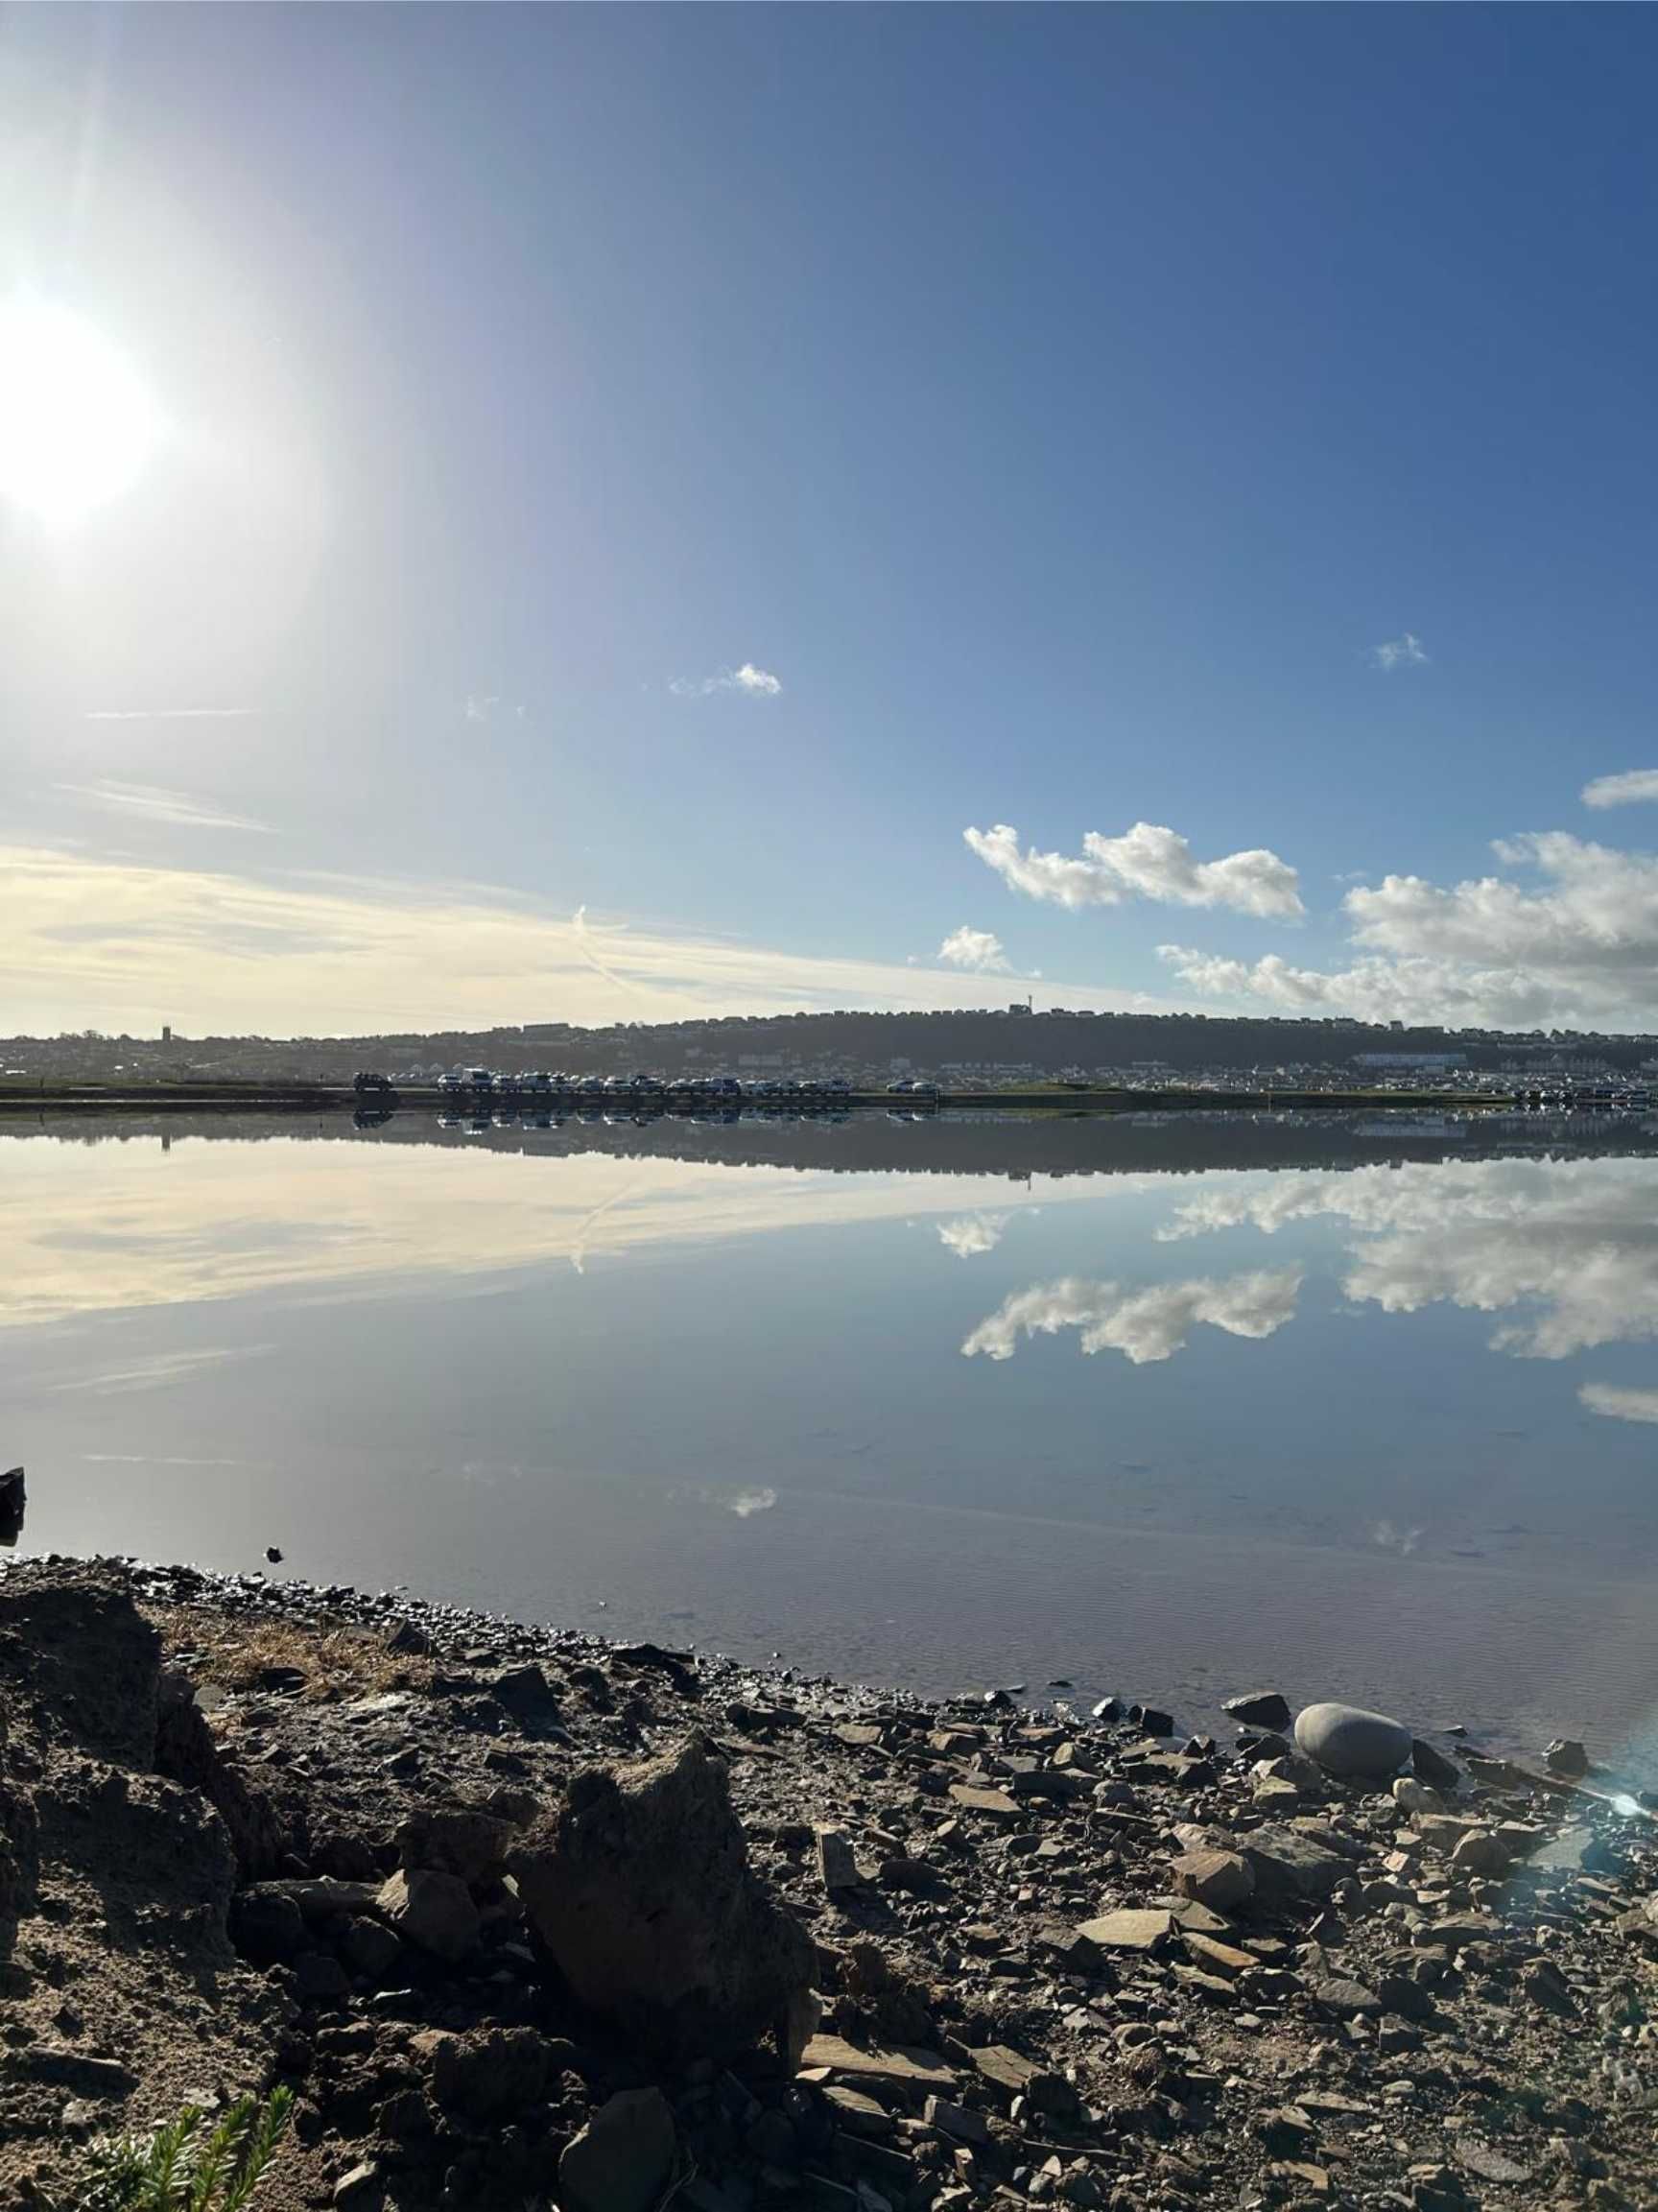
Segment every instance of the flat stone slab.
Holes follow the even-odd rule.
[[[992,2045],[975,2048],[969,2052],[976,2068],[983,2078],[1010,2096],[1021,2094],[1040,2069],[1021,2054],[1007,2046]]]
[[[1239,1840],[1256,1879],[1257,1892],[1269,1899],[1290,1896],[1312,1898],[1326,1896],[1350,1871],[1349,1864],[1340,1854],[1295,1830],[1280,1826],[1252,1830]]]
[[[1182,1939],[1188,1953],[1199,1967],[1218,1973],[1227,1980],[1260,1967],[1263,1962],[1252,1954],[1205,1935],[1190,1930],[1182,1930]]]
[[[863,2092],[839,2084],[824,2084],[821,2094],[841,2127],[851,2133],[876,2139],[888,2137],[894,2131],[894,2119],[882,2105]]]
[[[1477,2137],[1459,2136],[1455,2138],[1453,2148],[1457,2163],[1480,2178],[1501,2185],[1523,2184],[1531,2178],[1532,2169],[1518,2162],[1498,2148]]]
[[[1345,1777],[1383,1780],[1394,1774],[1411,1756],[1412,1739],[1409,1730],[1390,1717],[1335,1701],[1325,1701],[1305,1708],[1295,1719],[1294,1738],[1297,1748],[1332,1774]]]
[[[1114,1911],[1079,1925],[1078,1933],[1101,1949],[1146,1953],[1149,1952],[1170,1936],[1173,1926],[1173,1915],[1167,1910],[1124,1908]]]
[[[1340,2017],[1349,2018],[1378,2013],[1383,2009],[1378,1995],[1363,1985],[1342,1976],[1314,1981],[1310,1986],[1309,1993],[1316,2006]]]
[[[958,2079],[939,2054],[916,2047],[859,2047],[834,2034],[818,2034],[808,2041],[800,2061],[802,2069],[822,2069],[848,2076],[916,2083],[937,2090],[953,2090]]]
[[[1020,1809],[1014,1799],[1002,1790],[962,1784],[953,1784],[949,1793],[952,1801],[962,1810],[1004,1820],[1014,1820],[1020,1818]]]
[[[1530,1860],[1531,1867],[1539,1873],[1550,1875],[1575,1874],[1587,1870],[1591,1857],[1595,1854],[1598,1840],[1594,1830],[1585,1826],[1568,1826],[1543,1844]]]

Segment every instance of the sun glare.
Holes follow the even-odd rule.
[[[27,297],[0,305],[0,500],[22,508],[51,529],[66,528],[128,490],[142,472],[159,426],[154,406],[132,364],[96,327],[61,305]]]

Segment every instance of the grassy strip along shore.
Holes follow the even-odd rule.
[[[94,2140],[285,2084],[296,2102],[256,2201],[393,2212],[552,2206],[580,2212],[963,2212],[1043,2203],[1143,2212],[1198,2205],[1641,2207],[1657,2201],[1658,1851],[1645,1808],[1602,1794],[1568,1745],[1551,1772],[1338,1719],[1310,1737],[1329,1763],[1404,1761],[1402,1774],[1342,1779],[1291,1746],[1276,1692],[1241,1700],[1230,1741],[1176,1744],[1172,1716],[1109,1701],[1088,1716],[999,1691],[937,1704],[363,1593],[131,1563],[13,1562],[0,1585],[0,2202],[72,2204]]]

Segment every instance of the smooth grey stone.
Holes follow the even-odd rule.
[[[1338,1702],[1325,1701],[1305,1708],[1295,1719],[1294,1737],[1296,1747],[1333,1775],[1382,1780],[1394,1774],[1410,1756],[1412,1741],[1409,1731],[1392,1718]]]

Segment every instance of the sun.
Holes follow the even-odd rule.
[[[97,327],[61,304],[28,296],[0,303],[0,501],[20,508],[53,530],[70,527],[128,490],[142,473],[159,428],[156,409],[133,365]]]

